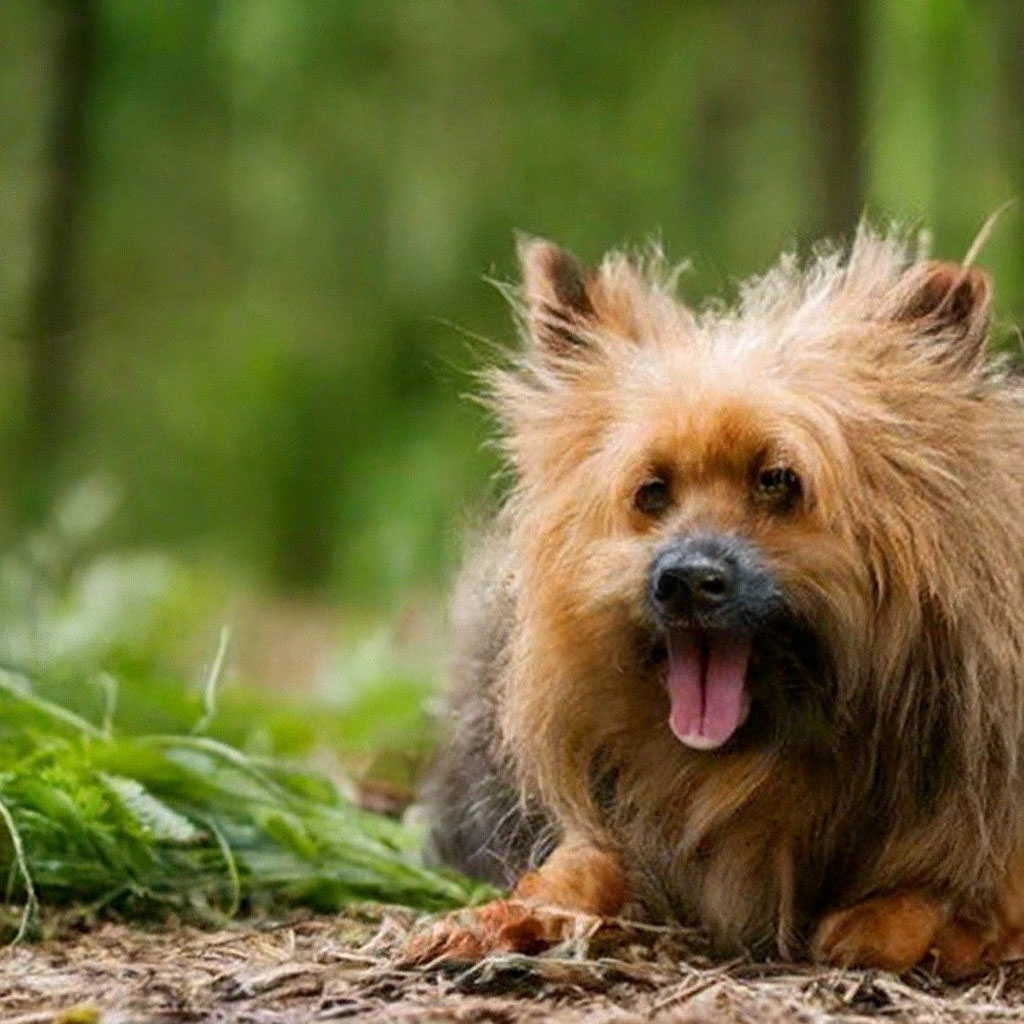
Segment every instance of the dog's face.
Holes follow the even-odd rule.
[[[623,578],[632,577],[632,597],[620,604],[620,614],[641,624],[649,636],[654,672],[663,676],[672,733],[687,747],[709,750],[793,721],[797,703],[820,698],[828,680],[817,596],[827,578],[849,570],[849,553],[830,535],[819,517],[814,454],[780,408],[768,413],[764,396],[757,405],[735,388],[709,382],[685,398],[667,387],[661,413],[648,419],[640,446],[628,453],[623,442],[620,501],[625,507],[615,535],[631,567],[622,566]]]
[[[815,728],[829,696],[836,619],[863,632],[871,587],[862,570],[855,536],[832,528],[822,490],[839,483],[821,470],[826,457],[787,388],[772,388],[767,370],[750,361],[728,368],[717,359],[712,345],[683,347],[677,360],[660,351],[641,357],[621,377],[600,448],[580,464],[572,498],[559,514],[572,516],[575,524],[565,535],[564,574],[550,584],[567,589],[561,599],[577,607],[581,617],[602,622],[616,663],[630,676],[652,679],[666,699],[668,727],[688,747],[707,751],[746,740],[773,740],[795,728]]]
[[[698,320],[622,259],[588,277],[571,257],[545,242],[524,247],[528,328],[537,359],[524,372],[499,379],[499,402],[512,427],[507,442],[520,479],[519,501],[530,565],[531,599],[581,661],[581,674],[612,665],[640,701],[659,704],[677,741],[692,749],[716,750],[816,733],[836,714],[838,676],[851,674],[877,638],[882,607],[915,601],[918,582],[900,560],[923,557],[897,526],[914,529],[914,505],[935,498],[910,461],[902,468],[885,425],[900,401],[920,404],[949,373],[964,375],[973,368],[915,356],[910,343],[954,322],[983,339],[988,283],[978,274],[941,264],[894,299],[882,320],[869,317],[772,327],[771,317],[720,316]],[[947,430],[935,401],[920,410],[920,422]]]

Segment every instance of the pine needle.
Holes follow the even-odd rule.
[[[972,266],[993,232],[996,225],[1006,212],[1016,205],[1018,201],[1015,197],[1005,201],[988,216],[973,240],[962,262],[964,267]]]
[[[24,937],[30,924],[38,909],[38,901],[32,876],[25,853],[24,844],[13,815],[5,803],[0,798],[0,818],[3,822],[11,842],[14,861],[21,876],[26,896],[17,931],[12,941],[17,942]]]

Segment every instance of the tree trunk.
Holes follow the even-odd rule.
[[[866,94],[865,67],[867,56],[867,18],[864,0],[804,0],[808,48],[808,64],[814,136],[812,156],[816,166],[817,194],[814,215],[816,235],[839,237],[851,235],[864,211],[867,200],[867,141],[865,127]]]
[[[1000,41],[999,75],[1001,86],[1001,117],[1003,142],[1005,147],[1003,157],[1011,177],[1013,191],[1010,195],[1017,199],[1017,206],[1007,214],[1007,230],[1015,230],[1017,241],[1016,249],[1017,257],[1013,265],[1015,276],[1005,294],[1012,295],[1013,308],[1007,311],[1017,323],[1024,317],[1024,8],[1020,3],[996,1],[995,8],[997,15],[995,23]]]
[[[54,0],[53,96],[43,167],[45,183],[39,215],[37,263],[28,299],[26,334],[28,372],[20,513],[24,522],[36,521],[52,500],[58,468],[71,428],[73,393],[74,354],[79,324],[78,264],[87,166],[86,117],[93,85],[97,12],[95,0]]]

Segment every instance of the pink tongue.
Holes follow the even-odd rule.
[[[704,750],[716,748],[725,743],[744,721],[749,709],[749,698],[744,684],[750,649],[749,637],[707,633],[702,635],[693,632],[674,636],[670,639],[667,687],[671,706],[669,724],[675,736],[688,747]]]

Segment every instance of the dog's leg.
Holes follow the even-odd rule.
[[[954,979],[963,978],[982,973],[1001,963],[1024,959],[1024,857],[1013,858],[990,914],[984,922],[957,917],[942,928],[934,943],[938,969],[944,975]]]
[[[991,908],[967,916],[951,912],[948,906],[922,892],[909,891],[871,898],[851,907],[828,914],[819,925],[811,950],[819,961],[846,966],[876,967],[899,971],[907,969],[932,954],[937,972],[950,979],[959,979],[977,975],[1007,961],[1024,959],[1024,857],[1014,858]]]
[[[935,944],[940,932],[949,921],[949,909],[943,902],[921,891],[909,890],[870,898],[852,906],[827,914],[820,923],[812,942],[812,954],[817,961],[844,967],[876,968],[898,972],[907,970],[923,960]]]
[[[585,841],[571,839],[559,845],[540,868],[525,875],[508,898],[449,914],[411,937],[405,952],[406,961],[421,963],[438,959],[475,961],[493,952],[539,952],[569,938],[598,918],[617,914],[626,902],[625,876],[617,857]]]
[[[987,925],[956,917],[942,927],[936,937],[932,951],[935,955],[937,971],[949,980],[961,980],[985,973],[1000,964],[1024,959],[1024,920],[1011,920],[998,913],[995,920]]]

